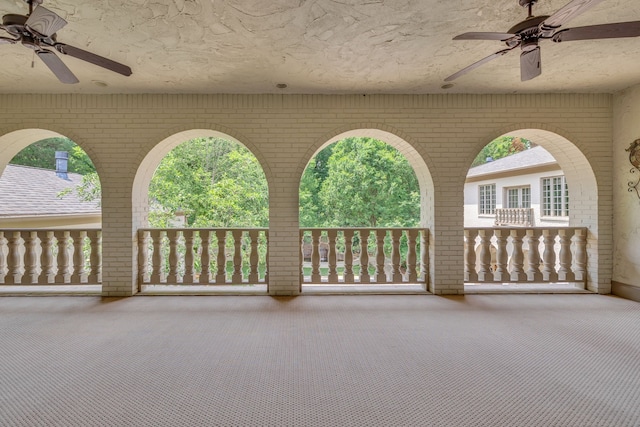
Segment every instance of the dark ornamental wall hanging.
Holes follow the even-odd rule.
[[[630,144],[629,148],[624,151],[629,151],[629,160],[633,167],[630,171],[632,173],[640,173],[640,138]],[[628,182],[628,191],[631,192],[635,191],[638,197],[640,198],[640,192],[639,188],[640,182],[640,176],[637,180]]]

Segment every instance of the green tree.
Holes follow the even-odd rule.
[[[184,212],[187,217],[187,227],[268,227],[268,189],[265,176],[259,163],[249,150],[238,144],[218,138],[196,138],[180,145],[167,154],[161,161],[152,178],[149,188],[150,209],[149,222],[152,227],[170,227],[177,212]],[[77,189],[79,196],[84,200],[95,200],[100,198],[101,188],[96,173],[83,176],[83,182]]]
[[[197,138],[184,143],[174,149],[161,161],[150,184],[149,195],[156,209],[156,215],[149,216],[153,226],[166,226],[176,211],[184,211],[187,215],[188,226],[197,227],[218,227],[249,226],[266,227],[268,223],[268,190],[265,176],[259,163],[249,150],[238,144],[215,138]]]
[[[319,189],[316,205],[311,207],[301,206],[301,223],[302,227],[315,226],[338,226],[367,227],[415,226],[419,223],[420,201],[418,183],[414,172],[405,157],[395,149],[384,142],[369,138],[347,138],[334,144],[326,159],[326,173],[315,163],[310,163],[311,172],[305,172],[301,184],[301,204],[313,200],[310,196],[315,185]],[[317,212],[315,223],[311,223],[314,211]]]
[[[533,145],[531,141],[522,138],[511,136],[505,136],[498,138],[486,145],[475,158],[471,166],[472,167],[487,163],[487,159],[496,160],[531,148]]]
[[[88,155],[81,148],[68,138],[62,137],[55,137],[38,141],[26,147],[22,150],[11,160],[11,164],[28,166],[54,170],[56,169],[55,154],[56,151],[65,151],[69,153],[68,171],[74,173],[85,175],[95,172],[95,168]]]

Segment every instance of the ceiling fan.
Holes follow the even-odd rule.
[[[539,41],[543,39],[550,39],[556,42],[597,39],[632,37],[640,36],[640,21],[595,25],[574,28],[560,29],[562,25],[596,5],[604,0],[574,0],[550,16],[533,16],[532,9],[538,0],[517,0],[520,6],[528,8],[528,17],[504,33],[496,32],[469,32],[456,36],[453,40],[497,40],[505,43],[507,48],[499,51],[482,59],[446,78],[445,81],[451,81],[467,73],[492,60],[508,53],[517,47],[521,48],[520,64],[522,81],[531,80],[541,74],[541,57]]]
[[[57,42],[56,37],[56,32],[64,27],[68,23],[55,13],[41,6],[42,0],[24,0],[29,6],[29,15],[8,14],[3,16],[2,23],[0,29],[5,31],[10,37],[0,37],[0,44],[14,44],[19,43],[35,52],[38,56],[62,83],[72,84],[79,82],[77,78],[55,53],[47,48],[52,48],[63,54],[71,56],[126,76],[133,74],[130,67],[73,46]]]

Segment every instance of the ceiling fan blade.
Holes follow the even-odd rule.
[[[69,84],[74,84],[79,82],[75,75],[71,71],[62,61],[57,55],[50,51],[46,50],[39,50],[35,52],[39,57],[48,67],[56,76],[62,83]]]
[[[49,37],[65,26],[68,22],[55,13],[41,6],[37,6],[33,11],[28,18],[25,24],[28,27],[32,30],[42,35]]]
[[[93,64],[126,76],[130,76],[132,73],[131,68],[123,64],[111,60],[76,47],[57,42],[54,46],[59,52],[89,62]]]
[[[541,73],[541,57],[540,48],[539,46],[534,49],[530,51],[526,51],[522,52],[521,57],[521,81],[527,81],[539,76]]]
[[[4,37],[0,37],[0,44],[14,44],[18,41],[16,39],[8,38]]]
[[[603,1],[604,0],[573,0],[548,18],[540,25],[541,31],[550,31],[558,28],[568,21],[585,12],[592,7]]]
[[[514,37],[516,34],[506,33],[484,32],[469,32],[458,35],[452,39],[455,40],[491,40],[504,41]]]
[[[615,38],[636,37],[640,36],[640,21],[633,21],[631,22],[615,23],[571,28],[557,32],[552,38],[554,42],[558,42],[579,40],[600,39]]]
[[[509,49],[501,50],[478,61],[465,68],[450,76],[444,79],[446,81],[450,81],[454,80],[463,75],[471,71],[492,60],[504,55],[513,49],[511,48]]]

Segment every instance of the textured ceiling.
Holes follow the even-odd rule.
[[[43,5],[66,19],[69,24],[58,32],[58,41],[82,48],[130,66],[134,75],[125,77],[62,54],[63,60],[79,78],[80,84],[62,85],[36,57],[32,68],[33,52],[19,45],[0,45],[0,93],[416,93],[444,93],[613,92],[640,83],[640,38],[554,43],[548,40],[542,41],[542,75],[532,81],[520,82],[518,50],[499,58],[458,79],[449,91],[441,89],[445,77],[505,46],[498,41],[451,41],[455,35],[469,31],[505,31],[526,17],[526,10],[519,6],[517,0],[119,0],[44,0]],[[567,24],[563,28],[640,19],[640,2],[636,0],[605,0]],[[570,0],[540,0],[534,8],[534,15],[550,15]],[[24,0],[4,0],[0,7],[0,14],[27,12]],[[276,88],[277,83],[287,83],[287,89]]]

